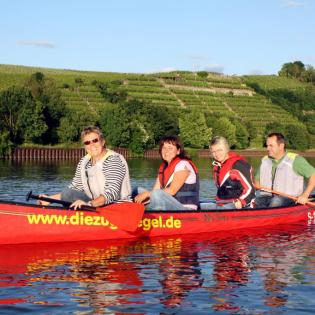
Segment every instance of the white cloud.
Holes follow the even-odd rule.
[[[56,47],[55,44],[52,43],[48,41],[18,41],[17,44],[20,45],[33,46],[37,46],[49,48],[54,48]]]
[[[296,1],[292,0],[294,1],[285,1],[284,3],[284,7],[288,8],[292,8],[303,7],[307,4],[302,2]]]

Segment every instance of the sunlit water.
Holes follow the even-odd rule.
[[[0,246],[0,314],[203,314],[314,314],[315,306],[315,228],[302,222],[296,225],[284,226],[273,226],[263,229],[238,230],[229,232],[158,238],[149,240],[69,243],[4,246]],[[25,196],[30,189],[35,193],[49,193],[58,192],[71,181],[75,167],[73,162],[53,163],[20,163],[0,161],[0,199],[25,201]],[[159,161],[136,160],[129,160],[133,184],[148,187],[153,186]],[[204,200],[216,194],[210,179],[209,160],[197,161],[201,175],[201,195]]]

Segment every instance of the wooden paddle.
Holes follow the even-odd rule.
[[[99,213],[108,219],[108,221],[115,225],[122,230],[130,232],[134,232],[138,227],[139,223],[143,216],[144,210],[144,205],[131,202],[119,202],[106,205],[98,208],[84,205],[79,210],[95,212]],[[26,200],[33,199],[46,201],[48,202],[60,204],[66,207],[70,208],[71,202],[51,198],[32,194],[31,190],[26,196]]]
[[[258,190],[261,190],[271,193],[288,198],[292,200],[297,201],[298,199],[299,198],[289,195],[288,195],[284,193],[270,189],[269,188],[256,186],[257,191]],[[315,202],[307,201],[306,204],[308,205],[315,206]]]

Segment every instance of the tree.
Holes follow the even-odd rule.
[[[221,117],[213,123],[213,128],[212,130],[213,136],[222,136],[226,138],[231,147],[235,146],[237,142],[236,139],[236,128],[234,124],[227,118],[225,117]]]
[[[300,150],[304,150],[308,148],[309,146],[309,136],[305,127],[300,125],[294,124],[290,124],[285,127],[285,135],[287,139],[287,147],[293,149]]]
[[[305,70],[305,65],[300,61],[293,61],[295,62],[287,63],[283,64],[283,65],[280,71],[278,72],[279,76],[291,77],[296,78],[298,79],[302,77],[302,75]]]
[[[256,126],[251,121],[247,121],[246,123],[245,121],[245,125],[249,136],[249,145],[253,139],[257,137],[258,134]]]
[[[52,143],[58,143],[58,135],[57,131],[59,126],[60,119],[64,116],[65,112],[65,103],[62,99],[60,91],[57,88],[55,83],[53,79],[46,78],[44,74],[40,72],[36,72],[27,79],[25,83],[25,87],[30,90],[32,95],[35,100],[41,104],[42,109],[42,113],[44,117],[47,127],[45,133],[43,133],[41,137],[37,137],[35,142],[45,143],[43,144]]]
[[[14,146],[13,142],[10,139],[10,135],[8,131],[6,130],[2,130],[4,131],[0,131],[0,157],[3,157],[9,154],[11,154],[10,153]]]
[[[107,101],[111,103],[119,103],[127,100],[128,93],[127,92],[123,87],[121,87],[122,83],[123,82],[119,80],[115,80],[108,83],[106,83],[98,81],[93,81],[93,83],[99,90],[101,94],[104,98]]]
[[[240,149],[244,149],[248,147],[249,145],[249,134],[245,126],[237,120],[234,120],[233,123],[234,124],[236,128],[235,135],[236,139],[235,148]]]
[[[305,70],[302,74],[301,80],[305,82],[309,82],[314,84],[315,82],[315,70],[313,66],[309,65],[307,65]]]
[[[182,141],[184,145],[197,148],[202,148],[207,147],[211,138],[212,134],[211,128],[207,126],[205,117],[204,113],[197,110],[193,110],[193,111],[189,113],[185,113],[179,118],[179,122],[180,136]]]
[[[204,79],[208,77],[208,72],[206,71],[201,71],[197,72],[197,75],[202,78]]]
[[[35,101],[30,91],[25,88],[12,87],[0,94],[0,112],[1,130],[9,132],[9,140],[16,144],[20,144],[24,141],[31,141],[40,138],[47,128],[42,111],[41,104]]]
[[[60,125],[57,130],[57,134],[61,142],[67,143],[80,141],[80,137],[81,131],[84,127],[90,125],[94,125],[96,121],[96,114],[92,114],[88,109],[80,109],[80,111],[73,109],[67,109],[64,117],[60,118]]]

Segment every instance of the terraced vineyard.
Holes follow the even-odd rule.
[[[259,84],[262,88],[266,90],[271,89],[282,89],[284,88],[292,90],[303,88],[307,85],[306,84],[301,82],[298,80],[285,77],[281,77],[274,75],[255,75],[251,76],[244,76],[244,80],[248,82],[251,82]]]
[[[88,106],[91,111],[98,112],[108,104],[92,81],[111,82],[117,80],[123,82],[123,87],[127,92],[129,96],[144,100],[161,107],[166,106],[181,109],[196,109],[211,113],[220,113],[235,116],[243,122],[252,121],[258,128],[259,135],[255,142],[260,143],[263,129],[267,123],[281,121],[297,123],[297,119],[277,105],[272,103],[264,97],[256,95],[254,91],[245,84],[246,81],[259,83],[262,87],[275,88],[285,87],[294,89],[303,84],[295,80],[273,76],[252,76],[240,77],[209,74],[205,79],[191,72],[179,72],[148,74],[133,74],[79,71],[0,65],[0,91],[14,85],[22,85],[27,77],[36,72],[41,72],[46,76],[54,79],[68,107],[79,111]]]

